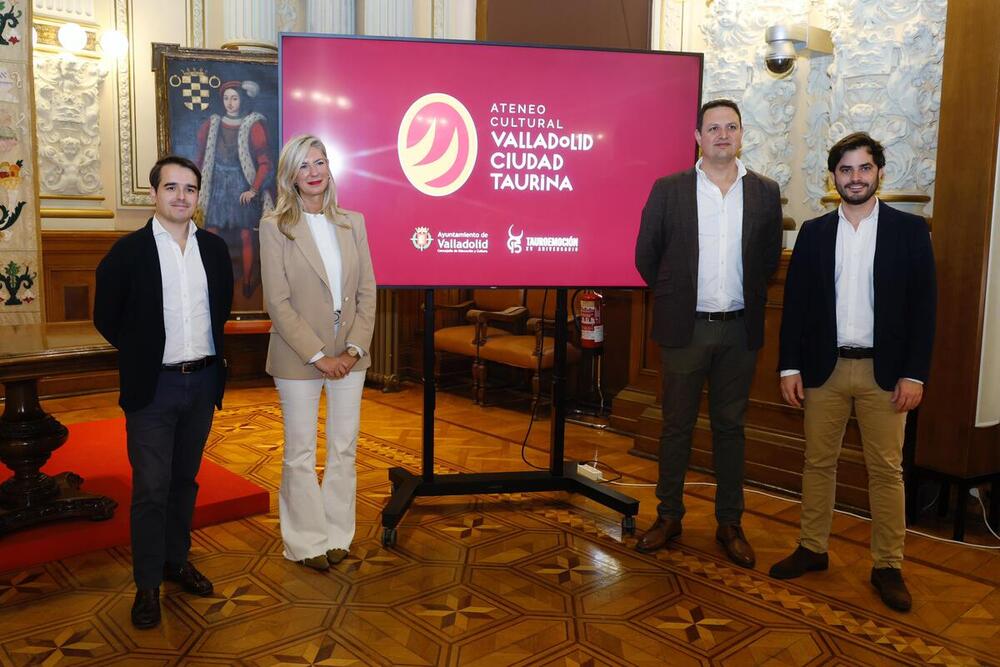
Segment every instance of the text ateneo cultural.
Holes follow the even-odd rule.
[[[490,156],[490,176],[495,190],[540,191],[573,191],[572,181],[563,171],[569,153],[592,150],[595,138],[589,133],[565,132],[561,119],[548,117],[546,104],[495,102],[491,105],[490,134],[496,149]]]

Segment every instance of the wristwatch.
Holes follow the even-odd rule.
[[[355,358],[359,358],[361,356],[360,352],[358,348],[353,346],[348,346],[346,351],[348,355]]]

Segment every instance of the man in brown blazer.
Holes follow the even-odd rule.
[[[717,483],[715,510],[718,528],[715,536],[732,562],[742,567],[753,567],[756,557],[740,526],[743,509],[744,417],[758,350],[762,345],[768,280],[777,268],[781,254],[782,220],[779,187],[774,181],[747,169],[739,159],[743,129],[739,107],[729,100],[713,100],[701,106],[695,136],[702,153],[694,168],[656,180],[644,208],[636,246],[636,267],[654,294],[652,338],[661,346],[662,411],[663,425],[659,448],[658,518],[637,543],[637,550],[652,553],[680,534],[684,512],[683,491],[702,389],[707,378],[714,465]]]

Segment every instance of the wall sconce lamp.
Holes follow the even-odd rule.
[[[40,42],[48,46],[55,46],[56,41],[66,54],[72,54],[77,56],[98,57],[98,44],[105,57],[111,59],[117,59],[127,54],[128,48],[128,39],[123,33],[115,29],[102,30],[98,35],[98,26],[84,27],[74,22],[67,22],[56,28],[47,23],[33,26],[33,43],[37,46]]]
[[[101,48],[108,57],[113,58],[118,58],[124,56],[128,50],[128,40],[126,36],[118,30],[110,29],[102,32],[99,41]]]
[[[773,74],[779,77],[787,76],[794,68],[796,56],[800,52],[808,56],[833,54],[832,34],[826,30],[806,25],[779,25],[767,27],[765,34],[767,45],[765,60],[766,68]]]
[[[67,22],[58,29],[57,36],[59,43],[65,51],[75,52],[83,50],[87,44],[87,33],[80,25],[74,22]]]

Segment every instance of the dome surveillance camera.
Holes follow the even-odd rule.
[[[785,26],[777,25],[767,29],[765,35],[767,46],[765,57],[765,63],[768,70],[775,75],[784,76],[791,72],[795,64],[797,46],[791,30]]]
[[[769,26],[764,33],[767,46],[765,57],[765,65],[770,72],[779,77],[787,76],[794,68],[796,59],[799,54],[807,56],[828,55],[833,53],[832,37],[830,31],[807,25],[779,25]]]
[[[775,42],[769,43],[767,51],[765,55],[765,63],[768,70],[775,75],[784,76],[791,72],[795,66],[796,52],[793,43],[787,40],[781,40]]]

